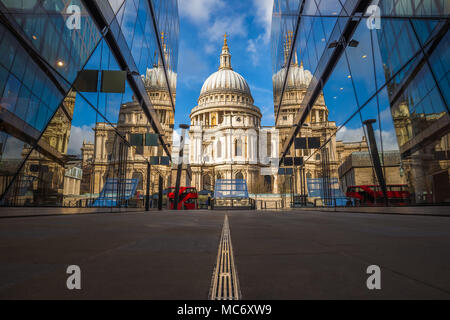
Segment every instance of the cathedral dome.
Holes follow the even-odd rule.
[[[227,39],[225,35],[224,44],[220,58],[220,66],[218,71],[209,76],[203,85],[201,90],[200,97],[218,92],[235,92],[239,94],[247,95],[251,97],[251,92],[249,87],[245,79],[238,73],[233,70],[231,66],[231,55],[227,43]]]
[[[308,70],[304,69],[302,62],[301,65],[295,64],[291,65],[289,69],[288,77],[287,82],[287,88],[307,88],[309,85],[313,77],[312,73]],[[276,73],[273,77],[273,83],[275,91],[282,89],[283,83],[285,76],[286,72],[286,68],[284,66],[281,70]]]
[[[158,90],[167,90],[167,84],[165,78],[164,69],[162,65],[158,65],[151,68],[147,68],[146,75],[142,77],[146,87]],[[171,89],[173,90],[176,88],[177,78],[177,74],[171,70],[168,70],[167,72]]]
[[[207,78],[202,87],[198,101],[198,105],[192,109],[190,116],[192,125],[198,124],[214,126],[224,123],[230,123],[231,113],[235,119],[236,123],[242,120],[247,124],[253,123],[252,125],[259,124],[262,115],[258,107],[254,105],[254,101],[248,84],[244,78],[231,67],[231,56],[227,42],[227,36],[225,34],[224,43],[220,57],[220,65],[218,70]]]
[[[236,91],[247,95],[251,95],[250,89],[245,79],[238,73],[230,69],[222,69],[210,75],[204,83],[200,95],[202,96],[211,93],[219,91]]]

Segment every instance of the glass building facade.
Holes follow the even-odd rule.
[[[295,156],[303,159],[295,169],[297,182],[292,189],[293,194],[305,197],[310,204],[314,202],[325,205],[339,204],[342,197],[344,206],[383,203],[385,194],[390,204],[450,204],[450,121],[449,114],[450,92],[450,3],[445,0],[389,0],[369,1],[347,0],[275,0],[272,27],[272,48],[275,115],[277,126],[289,117],[285,107],[295,86],[302,91],[301,99],[297,100],[289,130],[282,137],[280,164],[283,165],[285,158]],[[320,125],[327,127],[313,136],[320,140],[320,144],[313,147],[296,143]],[[298,75],[309,81],[295,81]],[[315,171],[310,164],[315,161],[317,165]],[[318,105],[325,111],[322,118]],[[383,193],[383,183],[387,187]]]
[[[163,185],[168,185],[167,175],[163,174],[171,158],[171,132],[175,108],[179,24],[177,0],[50,0],[46,1],[30,0],[22,1],[0,0],[0,206],[130,207],[142,208],[146,192],[147,164],[152,161],[150,192],[157,193],[159,177],[164,178]]]

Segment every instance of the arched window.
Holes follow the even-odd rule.
[[[222,156],[222,145],[220,140],[218,140],[217,143],[216,147],[217,149],[217,153],[216,151],[217,157],[217,158],[221,158]]]
[[[243,180],[244,178],[243,174],[240,172],[239,172],[235,175],[235,179],[238,180]],[[241,184],[237,184],[236,186],[236,190],[239,191],[244,191],[244,185]]]
[[[202,189],[205,190],[212,190],[211,178],[208,174],[203,177],[203,185]]]
[[[241,138],[239,138],[235,140],[235,156],[242,156],[242,142]]]
[[[221,174],[218,174],[217,176],[217,180],[222,179]]]
[[[265,175],[264,178],[264,188],[265,192],[269,192],[269,194],[272,190],[272,179],[270,175]]]

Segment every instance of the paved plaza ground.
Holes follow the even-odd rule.
[[[22,217],[27,214],[16,211],[17,217],[0,218],[0,299],[26,298],[37,299],[57,298],[72,299],[207,299],[218,252],[219,241],[226,214],[228,218],[236,268],[243,299],[388,299],[437,298],[450,299],[450,218],[435,216],[368,214],[349,212],[328,212],[307,210],[285,211],[196,211],[129,212],[77,214],[59,209],[38,209],[40,214],[33,217]],[[81,290],[68,290],[66,285],[68,265],[78,265],[81,269]],[[366,268],[371,265],[378,265],[381,269],[381,290],[368,290]],[[7,208],[2,208],[3,217],[7,215]]]

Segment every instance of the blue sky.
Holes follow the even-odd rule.
[[[273,125],[273,105],[272,72],[270,42],[270,31],[273,0],[248,0],[244,1],[232,0],[178,0],[179,6],[180,26],[177,95],[175,120],[177,126],[181,123],[190,123],[189,114],[192,108],[196,106],[202,85],[209,75],[218,70],[219,62],[219,57],[223,43],[223,36],[225,32],[230,36],[228,42],[232,56],[232,68],[246,79],[250,87],[256,105],[260,108],[263,115],[262,125]]]

